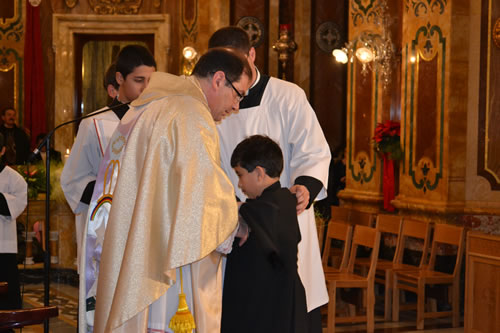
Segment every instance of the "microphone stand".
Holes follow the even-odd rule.
[[[45,238],[44,269],[44,306],[49,306],[50,278],[50,140],[54,132],[58,129],[69,124],[106,112],[110,111],[121,106],[130,104],[130,102],[116,105],[107,108],[63,123],[57,126],[47,134],[37,147],[33,151],[28,158],[28,163],[32,162],[36,156],[45,145],[46,149],[46,187],[45,210],[45,226],[44,230]],[[44,333],[49,333],[49,319],[44,319]]]

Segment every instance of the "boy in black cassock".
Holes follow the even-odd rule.
[[[306,308],[305,292],[297,272],[297,246],[300,240],[300,234],[296,212],[296,197],[286,188],[281,187],[279,179],[283,166],[283,159],[280,147],[269,137],[254,135],[242,141],[235,149],[231,158],[231,164],[240,179],[238,185],[249,199],[240,205],[239,214],[247,222],[251,232],[245,243],[234,241],[232,252],[227,256],[223,294],[222,323],[221,333],[305,332]]]

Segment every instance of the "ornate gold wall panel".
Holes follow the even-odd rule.
[[[481,42],[480,68],[479,105],[479,122],[478,163],[477,174],[485,178],[489,183],[493,191],[500,191],[500,132],[497,130],[500,123],[500,97],[498,93],[500,90],[500,5],[498,1],[486,0],[482,0]]]
[[[18,123],[22,124],[23,114],[23,70],[24,38],[24,29],[23,14],[25,6],[25,2],[21,0],[9,0],[2,5],[9,7],[5,17],[0,17],[0,89],[1,93],[0,108],[13,107],[18,110]]]

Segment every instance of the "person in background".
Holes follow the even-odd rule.
[[[5,163],[8,165],[16,165],[25,164],[30,152],[30,145],[28,136],[24,130],[16,125],[16,110],[12,108],[7,108],[2,111],[1,116],[3,123],[0,127],[0,132],[4,137],[6,150],[3,158]]]
[[[231,164],[239,179],[238,187],[249,197],[239,208],[239,214],[248,225],[251,231],[247,241],[242,246],[238,240],[233,243],[233,249],[227,256],[223,294],[222,319],[221,333],[251,333],[255,332],[266,333],[282,332],[293,333],[306,332],[306,308],[305,291],[297,272],[297,247],[301,238],[296,211],[297,198],[286,188],[281,187],[279,180],[283,167],[283,157],[280,147],[269,137],[254,135],[244,140],[236,146],[231,158]]]
[[[69,156],[65,163],[60,179],[60,183],[67,201],[75,215],[78,261],[79,263],[82,234],[86,219],[88,207],[93,191],[100,161],[107,147],[109,140],[118,124],[130,107],[126,104],[136,99],[146,87],[152,74],[156,69],[156,63],[149,50],[142,46],[136,45],[127,45],[119,52],[116,62],[116,80],[120,86],[118,94],[111,104],[112,110],[85,119],[80,123],[77,135]]]
[[[329,302],[322,266],[314,213],[311,207],[314,200],[325,198],[330,158],[330,150],[314,111],[310,105],[303,90],[295,84],[265,75],[259,72],[254,63],[256,55],[255,49],[251,46],[247,33],[239,27],[224,27],[215,32],[209,40],[209,47],[231,47],[243,53],[249,62],[253,72],[253,82],[248,95],[242,100],[239,111],[218,124],[221,144],[221,160],[223,168],[234,185],[238,199],[245,200],[246,196],[238,187],[238,179],[231,168],[230,159],[236,144],[249,136],[257,134],[266,135],[278,143],[284,155],[284,170],[280,178],[281,185],[289,188],[291,192],[296,194],[298,203],[297,210],[299,225],[302,239],[298,248],[298,272],[306,292],[309,332],[322,332],[320,306]]]
[[[0,295],[0,310],[20,309],[22,307],[20,290],[19,275],[16,255],[18,251],[17,238],[16,218],[23,212],[27,204],[27,183],[19,173],[0,161],[0,268],[0,281],[8,282],[8,290],[7,295]],[[6,149],[4,136],[0,132],[0,156],[4,155]]]

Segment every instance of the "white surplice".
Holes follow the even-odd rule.
[[[290,188],[299,176],[308,176],[316,178],[324,185],[316,199],[326,198],[326,186],[331,155],[330,150],[314,111],[310,105],[303,90],[295,84],[271,77],[264,90],[259,105],[242,109],[226,118],[217,125],[220,134],[221,156],[222,165],[234,186],[237,196],[244,201],[246,197],[238,187],[238,178],[230,164],[231,155],[237,144],[247,137],[256,134],[267,135],[278,143],[282,150],[284,158],[284,168],[280,178],[282,186]],[[298,216],[298,220],[302,239],[298,246],[298,271],[306,292],[307,308],[310,311],[328,302],[328,295],[324,278],[313,208],[312,207]],[[254,88],[264,76],[259,75]]]
[[[6,165],[0,173],[0,191],[5,197],[10,214],[9,216],[0,215],[0,253],[18,253],[17,242],[17,236],[16,219],[24,210],[27,204],[27,184],[23,178],[19,173]]]
[[[120,120],[114,112],[111,110],[83,120],[82,120],[79,126],[78,134],[72,147],[70,155],[66,161],[60,179],[60,183],[67,201],[72,210],[75,215],[75,223],[77,246],[77,262],[80,262],[82,236],[87,217],[88,205],[81,202],[80,200],[85,189],[88,183],[96,180],[100,162],[106,150],[109,141]],[[105,108],[96,111],[104,110]]]

